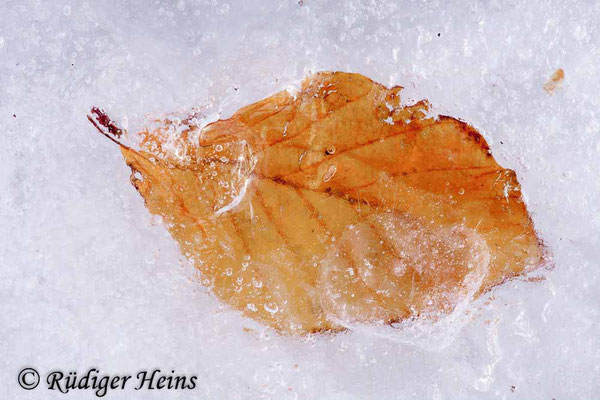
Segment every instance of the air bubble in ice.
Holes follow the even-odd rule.
[[[277,304],[273,302],[268,302],[263,305],[264,309],[271,314],[274,314],[278,312],[279,310],[279,308]]]
[[[329,166],[326,172],[323,177],[323,182],[329,182],[333,177],[337,171],[337,166],[333,164]]]

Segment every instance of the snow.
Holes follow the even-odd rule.
[[[113,390],[105,397],[117,399],[255,398],[276,399],[539,399],[594,398],[600,396],[600,271],[600,39],[599,4],[595,2],[527,1],[445,2],[305,1],[104,1],[93,2],[21,0],[1,3],[0,44],[0,239],[0,397],[15,399],[51,399],[66,396],[40,387],[27,392],[16,384],[20,369],[33,365],[43,376],[54,370],[86,372],[92,366],[111,374],[131,374],[155,368],[199,377],[196,390]],[[456,336],[440,349],[422,345],[420,341],[399,343],[363,332],[295,339],[281,336],[218,303],[203,287],[161,222],[146,211],[141,198],[129,182],[129,171],[114,144],[95,132],[85,117],[91,106],[103,106],[112,117],[134,129],[148,116],[199,109],[203,124],[226,117],[244,105],[297,84],[306,74],[322,70],[356,71],[387,85],[404,85],[403,103],[429,98],[435,112],[462,118],[481,131],[501,165],[516,170],[538,231],[553,255],[555,268],[538,272],[541,281],[513,280],[473,303],[469,320],[448,330]],[[564,68],[565,81],[551,96],[542,87],[557,68]],[[67,395],[76,398],[95,398],[90,390]]]

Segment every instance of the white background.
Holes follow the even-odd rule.
[[[54,369],[83,372],[93,366],[112,374],[135,374],[138,370],[156,368],[199,377],[195,391],[113,391],[108,399],[166,399],[189,398],[224,399],[590,399],[600,397],[599,261],[600,247],[600,3],[560,1],[411,2],[323,1],[305,0],[302,6],[296,1],[113,1],[83,2],[21,0],[0,3],[0,397],[8,399],[93,399],[91,390],[63,395],[39,387],[29,393],[17,386],[17,374],[24,366],[35,366],[43,376]],[[318,70],[358,71],[379,82],[406,86],[405,103],[428,97],[437,112],[462,118],[482,132],[501,165],[516,170],[539,233],[553,253],[555,269],[538,274],[546,278],[542,282],[511,281],[474,304],[470,321],[454,328],[455,339],[441,351],[357,333],[297,340],[281,337],[221,305],[198,284],[193,268],[184,260],[163,225],[145,210],[142,199],[129,183],[129,171],[115,145],[97,133],[85,118],[91,105],[103,106],[116,120],[135,131],[145,116],[202,107],[208,121],[226,117],[242,106],[276,92]],[[551,97],[541,87],[557,67],[565,69],[565,84]]]

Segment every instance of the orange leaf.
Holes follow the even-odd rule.
[[[199,129],[192,116],[182,120],[168,119],[138,135],[142,142],[137,150],[121,144],[122,153],[132,170],[132,181],[153,214],[161,215],[186,256],[192,260],[215,295],[235,309],[282,332],[295,333],[337,330],[354,323],[385,323],[449,312],[460,302],[542,264],[544,253],[523,201],[515,172],[498,166],[482,136],[473,128],[453,117],[428,118],[428,103],[400,106],[400,86],[389,89],[358,74],[324,72],[307,78],[298,93],[282,92],[239,110],[231,117]],[[96,108],[90,120],[109,137],[124,133]]]

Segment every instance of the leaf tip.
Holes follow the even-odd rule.
[[[93,106],[87,116],[87,118],[98,131],[109,139],[117,144],[122,147],[128,148],[130,147],[126,146],[117,139],[120,139],[126,131],[123,129],[119,128],[117,124],[111,119],[108,116],[103,109]]]

